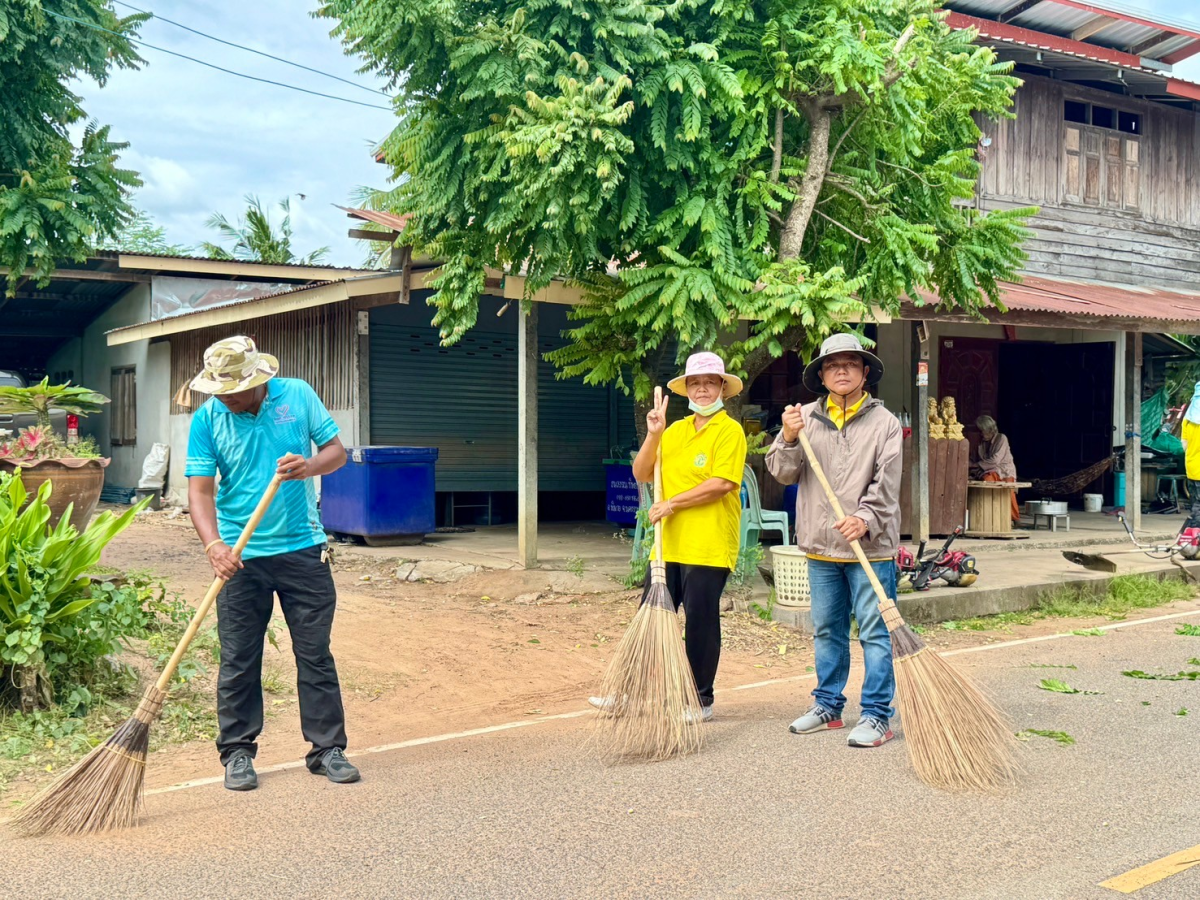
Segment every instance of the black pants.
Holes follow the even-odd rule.
[[[226,585],[217,600],[221,660],[217,692],[219,729],[217,747],[224,765],[234,750],[244,749],[255,755],[264,717],[261,675],[265,637],[277,593],[290,634],[297,668],[299,704],[303,737],[313,745],[305,760],[310,768],[316,767],[324,751],[347,746],[342,699],[334,660],[329,648],[337,595],[328,563],[322,561],[323,545],[300,551],[244,561],[244,567]]]
[[[1189,517],[1185,523],[1184,528],[1200,528],[1200,481],[1188,479],[1187,483],[1187,487],[1191,502]]]
[[[686,652],[703,706],[711,706],[714,700],[714,685],[721,649],[720,598],[730,572],[727,568],[669,563],[666,568],[667,587],[677,610],[682,606],[686,616],[685,641]],[[643,599],[650,586],[650,576],[648,572]]]

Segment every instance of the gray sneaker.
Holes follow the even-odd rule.
[[[789,731],[794,734],[806,734],[829,729],[839,729],[845,726],[839,713],[834,713],[815,703],[808,711],[789,726]]]
[[[328,751],[322,756],[318,765],[311,769],[312,774],[326,776],[332,783],[343,784],[358,782],[361,776],[359,771],[346,757],[343,750],[335,748]]]
[[[249,791],[258,788],[258,781],[250,751],[244,750],[235,750],[230,757],[225,767],[224,787],[228,790],[235,791]]]
[[[698,716],[691,710],[686,710],[684,716],[684,721],[689,724],[707,723],[713,719],[714,714],[712,705],[701,706],[701,712]]]
[[[878,747],[891,740],[894,736],[887,720],[863,715],[848,737],[848,745],[852,747],[867,748]]]

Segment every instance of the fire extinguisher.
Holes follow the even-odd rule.
[[[79,443],[79,419],[78,415],[70,414],[66,417],[67,429],[67,446],[73,446]]]

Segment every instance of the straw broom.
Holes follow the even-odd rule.
[[[181,660],[226,581],[218,576],[199,605],[172,656],[154,685],[148,688],[134,714],[118,727],[115,733],[16,813],[12,820],[15,829],[26,835],[68,835],[93,834],[136,825],[142,808],[145,769],[150,727],[160,716],[171,680]],[[263,518],[281,483],[277,475],[271,481],[234,547],[234,555],[240,556]]]
[[[702,710],[692,672],[680,634],[678,616],[666,583],[662,536],[664,520],[654,526],[654,551],[650,564],[651,584],[638,610],[617,647],[600,686],[600,696],[609,699],[611,706],[598,720],[597,733],[602,755],[609,759],[658,761],[695,752],[702,746],[703,730],[698,727]],[[661,446],[654,469],[654,502],[663,500]],[[655,387],[655,405],[661,405],[661,387]]]
[[[991,790],[1011,782],[1015,775],[1013,730],[985,694],[906,625],[894,601],[888,597],[857,539],[850,543],[876,594],[880,611],[891,637],[899,707],[909,755],[919,778],[931,786],[952,790]],[[824,490],[838,520],[846,515],[813,451],[804,429],[798,434],[809,465]]]

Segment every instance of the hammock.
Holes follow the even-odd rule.
[[[1058,479],[1034,480],[1030,492],[1040,497],[1067,497],[1077,495],[1112,468],[1116,458],[1111,456],[1084,469]]]

